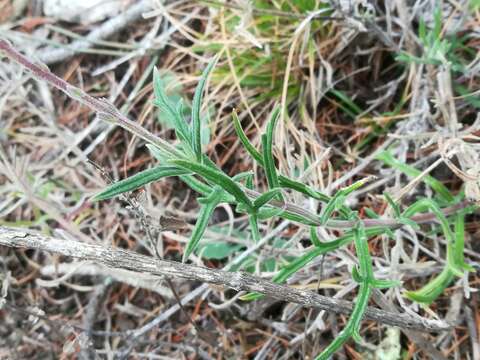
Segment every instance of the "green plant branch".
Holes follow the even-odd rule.
[[[60,90],[73,99],[82,103],[101,116],[103,120],[121,127],[159,149],[164,154],[172,158],[183,159],[187,161],[191,161],[191,159],[186,159],[182,153],[172,145],[143,128],[138,124],[130,120],[105,99],[98,99],[89,95],[82,90],[76,87],[71,85],[51,72],[46,65],[33,63],[30,59],[16,50],[11,43],[4,39],[0,38],[0,48],[7,57],[21,65],[27,69],[38,79],[46,82]],[[285,203],[278,201],[272,201],[271,205],[281,209],[285,209],[285,217],[294,221],[305,219],[304,224],[315,226],[320,226],[322,225],[318,216],[294,204]],[[363,221],[365,227],[383,226],[395,229],[403,225],[396,220],[390,219],[367,219]],[[325,226],[329,228],[341,229],[352,228],[354,224],[354,221],[330,219]],[[446,217],[472,204],[468,201],[464,201],[449,207],[443,208],[442,211]],[[432,213],[426,213],[411,218],[418,223],[425,223],[435,221],[436,216]],[[245,189],[245,193],[254,199],[261,195],[253,190]],[[279,180],[280,184],[287,183],[292,187],[292,182],[284,181],[288,179],[279,176]],[[298,189],[297,183],[293,186]]]

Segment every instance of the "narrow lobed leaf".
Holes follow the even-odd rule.
[[[160,108],[171,121],[174,125],[176,134],[179,139],[185,144],[189,146],[191,141],[190,136],[188,129],[188,126],[183,116],[183,109],[181,100],[175,107],[169,99],[165,92],[165,85],[161,77],[157,68],[155,66],[153,74],[153,83],[155,99],[154,104]]]
[[[414,178],[420,175],[421,171],[409,165],[403,163],[395,159],[389,151],[385,151],[378,154],[376,158],[384,163],[389,166],[397,169],[409,176]],[[451,203],[455,200],[453,196],[447,188],[440,182],[436,179],[429,175],[422,176],[422,181],[428,185],[446,202]]]
[[[216,56],[214,59],[212,59],[203,72],[199,82],[196,88],[192,104],[192,130],[191,135],[192,143],[192,147],[198,162],[202,162],[202,155],[201,124],[200,112],[203,95],[203,91],[206,83],[207,78],[214,66],[217,60]]]
[[[406,291],[405,296],[411,300],[421,303],[428,304],[432,303],[435,299],[441,295],[444,291],[451,283],[454,280],[455,276],[447,266],[442,271],[442,272],[420,289],[415,291]]]
[[[384,193],[384,196],[388,203],[392,208],[396,217],[399,218],[401,215],[400,207],[395,202],[391,196],[387,193]]]
[[[171,166],[166,166],[162,165],[154,168],[145,170],[134,175],[128,178],[115,183],[109,186],[101,192],[93,197],[92,201],[106,200],[126,192],[135,190],[151,182],[156,181],[165,177],[186,175],[190,171]]]
[[[235,108],[232,112],[232,114],[233,122],[235,131],[239,139],[240,140],[247,151],[252,157],[255,160],[262,166],[263,166],[263,158],[259,151],[253,146],[244,132],[237,114]]]
[[[277,188],[268,191],[260,195],[258,198],[254,200],[253,205],[253,206],[257,212],[262,206],[263,206],[268,203],[272,200],[278,195],[281,194],[281,189]]]
[[[311,188],[307,185],[295,180],[286,177],[280,174],[278,178],[279,180],[279,184],[281,187],[291,189],[304,194],[315,199],[323,202],[327,202],[331,200],[331,197]]]
[[[248,212],[252,212],[254,211],[252,202],[238,184],[227,175],[221,171],[202,164],[195,163],[190,161],[177,159],[178,160],[171,160],[170,163],[199,175],[208,181],[213,183],[223,188],[227,192],[235,197],[236,200],[246,206]]]
[[[194,229],[185,249],[182,259],[182,262],[185,262],[193,251],[195,250],[205,231],[208,225],[209,220],[215,209],[222,200],[223,196],[223,190],[220,186],[215,186],[210,194],[206,198],[202,198],[201,197],[202,201],[198,201],[202,204]]]
[[[273,143],[274,131],[277,120],[279,116],[280,110],[278,106],[273,112],[270,120],[267,126],[266,134],[262,135],[262,153],[263,161],[266,173],[267,179],[270,189],[279,188],[279,181],[277,172],[273,156]]]

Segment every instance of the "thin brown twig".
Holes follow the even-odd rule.
[[[223,286],[239,291],[257,292],[284,301],[300,304],[307,307],[312,307],[336,313],[351,314],[353,303],[323,296],[310,291],[298,289],[284,285],[276,284],[264,279],[242,272],[230,272],[152,258],[128,250],[116,249],[96,244],[68,241],[40,234],[29,230],[4,227],[0,227],[0,245],[17,248],[25,248],[51,252],[57,254],[90,261],[112,268],[123,269],[150,274],[154,276],[192,280]],[[443,321],[410,316],[406,314],[397,314],[369,307],[365,314],[365,318],[378,322],[398,327],[426,331],[442,331],[450,329],[451,325]]]

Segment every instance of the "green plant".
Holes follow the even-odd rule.
[[[395,211],[396,216],[407,224],[413,226],[417,224],[409,222],[409,218],[416,213],[424,211],[428,209],[434,213],[440,222],[442,231],[447,242],[446,251],[446,264],[442,272],[430,281],[420,289],[415,291],[406,291],[405,295],[410,299],[420,303],[429,304],[433,302],[449,286],[456,276],[461,277],[465,271],[474,271],[472,267],[464,262],[464,219],[466,214],[473,209],[467,208],[453,216],[448,218],[443,214],[439,204],[449,205],[458,201],[443,184],[429,175],[425,175],[421,179],[436,192],[438,199],[420,199],[409,207],[401,214],[399,208],[386,193],[387,199]],[[384,151],[376,157],[386,164],[397,169],[411,177],[418,177],[421,173],[419,170],[395,160],[389,151]],[[455,230],[452,233],[452,224]]]
[[[458,33],[447,35],[442,32],[443,16],[441,8],[437,7],[435,10],[431,27],[429,28],[423,18],[420,19],[418,29],[418,36],[421,49],[419,56],[414,55],[407,52],[402,52],[397,55],[397,60],[409,63],[413,62],[438,66],[449,64],[452,71],[464,72],[465,66],[468,62],[467,58],[476,56],[477,50],[464,44],[470,37]],[[478,6],[474,0],[471,5],[472,10]]]
[[[245,89],[250,89],[254,93],[250,98],[254,103],[280,97],[285,83],[288,83],[286,98],[287,104],[298,100],[299,95],[306,89],[305,78],[302,73],[303,62],[307,63],[312,62],[312,67],[320,66],[320,62],[316,57],[317,43],[328,38],[333,26],[325,20],[334,12],[328,1],[318,1],[306,0],[296,1],[282,0],[273,2],[262,0],[252,0],[242,6],[219,1],[208,1],[208,6],[217,9],[217,14],[211,27],[198,43],[192,46],[192,51],[201,54],[216,52],[227,49],[228,62],[218,66],[212,74],[212,81],[216,83],[222,83],[224,79],[232,76],[237,77],[239,86]],[[289,52],[292,48],[292,40],[296,31],[306,17],[315,12],[320,12],[309,24],[307,28],[308,36],[304,36],[305,42],[302,46],[297,46],[295,52],[299,54],[299,64],[295,55],[292,66],[288,66]],[[289,79],[285,81],[286,72]]]
[[[361,341],[359,326],[367,305],[372,289],[398,286],[399,283],[375,278],[368,246],[368,238],[383,234],[390,235],[392,226],[396,227],[405,224],[416,227],[415,214],[428,209],[439,221],[448,243],[446,270],[423,288],[415,292],[408,292],[407,297],[420,302],[431,302],[448,286],[453,276],[462,274],[469,267],[463,263],[463,238],[461,234],[465,215],[471,208],[466,208],[455,216],[455,234],[451,229],[451,223],[438,203],[430,199],[420,199],[402,212],[399,206],[386,194],[386,200],[394,209],[396,221],[386,223],[381,221],[373,210],[368,211],[373,220],[367,222],[359,218],[358,213],[346,206],[345,201],[348,195],[365,184],[371,178],[364,178],[338,191],[330,197],[307,185],[279,173],[272,152],[275,127],[278,119],[279,109],[273,111],[262,139],[262,148],[258,151],[243,131],[238,117],[233,111],[233,122],[237,135],[249,154],[265,172],[268,189],[262,193],[255,192],[252,173],[248,172],[230,176],[221,169],[203,152],[200,119],[203,89],[206,79],[213,68],[215,60],[206,67],[196,90],[191,111],[191,125],[185,120],[182,101],[172,102],[166,95],[158,70],[154,72],[155,105],[159,106],[174,128],[179,141],[175,146],[165,145],[158,147],[152,144],[146,145],[152,154],[161,164],[110,186],[95,196],[94,200],[104,200],[168,176],[176,176],[201,195],[198,199],[200,207],[198,218],[183,256],[183,262],[196,250],[205,232],[214,209],[221,203],[233,204],[238,212],[248,214],[251,236],[254,241],[259,241],[261,235],[258,222],[274,217],[284,218],[311,227],[311,240],[314,248],[298,258],[293,259],[272,278],[275,283],[282,283],[317,257],[353,242],[359,265],[353,268],[352,277],[359,285],[358,296],[350,319],[341,333],[316,359],[326,359],[351,337],[356,341]],[[312,214],[299,207],[287,202],[283,192],[294,190],[323,203],[322,213]],[[462,200],[452,195],[441,183],[430,177],[423,177],[424,181],[435,189],[441,198],[441,205],[456,205]],[[333,241],[322,243],[315,230],[320,226],[346,228],[344,235]],[[378,158],[413,177],[419,171],[398,162],[388,153],[383,153]],[[260,294],[252,293],[244,296],[244,301],[258,298]],[[236,250],[222,245],[222,253],[228,254]]]

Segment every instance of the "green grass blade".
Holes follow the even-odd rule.
[[[160,165],[154,168],[142,171],[126,179],[117,182],[109,186],[101,192],[93,197],[92,201],[106,200],[126,192],[135,190],[149,183],[165,177],[186,175],[190,171],[171,166]]]

